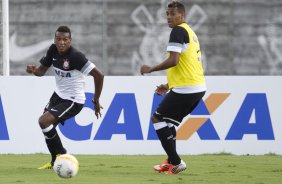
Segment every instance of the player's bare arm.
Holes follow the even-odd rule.
[[[48,69],[48,67],[46,67],[42,65],[41,64],[38,68],[36,65],[32,64],[28,64],[26,70],[26,72],[32,74],[36,76],[41,76],[45,75],[45,74]]]
[[[170,52],[170,57],[166,59],[166,60],[159,64],[155,66],[142,65],[141,70],[140,68],[140,72],[143,76],[143,74],[150,73],[156,71],[164,70],[175,66],[178,64],[179,54],[178,52]]]
[[[103,110],[103,108],[100,103],[99,100],[102,90],[103,86],[104,76],[100,70],[95,67],[91,70],[90,75],[94,77],[95,93],[95,95],[93,101],[95,108],[95,114],[98,120],[98,118],[102,115],[100,111],[102,108]]]

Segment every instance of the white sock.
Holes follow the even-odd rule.
[[[48,132],[54,127],[51,123],[51,125],[41,130],[45,133]]]
[[[161,128],[167,127],[167,123],[165,122],[160,122],[156,123],[153,123],[153,125],[155,129],[156,130],[163,129]]]

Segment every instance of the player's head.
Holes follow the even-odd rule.
[[[69,28],[70,27],[64,26],[59,26],[56,31],[55,34],[55,44],[60,55],[61,54],[65,54],[69,49],[71,45],[71,40],[72,40],[71,36],[71,32]]]
[[[181,2],[174,0],[172,2],[168,4],[166,13],[167,15],[167,19],[169,27],[172,28],[184,22],[185,22],[185,9],[184,5]]]

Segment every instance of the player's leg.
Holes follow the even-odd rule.
[[[162,172],[168,171],[170,164],[171,166],[171,161],[169,157],[166,160],[159,164],[154,166],[153,168],[155,171]],[[167,123],[168,126],[171,132],[173,137],[173,141],[175,149],[176,151],[176,130],[175,126],[171,123]]]
[[[52,162],[55,161],[57,155],[60,154],[64,154],[66,153],[66,149],[63,147],[62,143],[58,134],[57,135],[56,127],[58,123],[62,123],[63,124],[65,120],[66,120],[73,117],[79,113],[82,109],[83,108],[83,104],[76,103],[72,101],[63,99],[60,99],[60,103],[53,107],[48,109],[49,114],[53,115],[57,121],[54,121],[56,122],[52,124],[53,126],[52,132],[53,130],[56,134],[55,139],[51,139],[51,146],[55,147],[55,154],[56,155],[52,154]]]
[[[175,148],[176,150],[176,129],[174,124],[170,123],[168,123],[168,126],[171,131],[171,132],[173,136],[173,140]]]
[[[177,94],[178,97],[174,99],[179,102],[182,102],[178,104],[178,107],[175,107],[175,108],[178,113],[174,114],[170,114],[169,117],[172,119],[177,120],[180,122],[182,121],[183,117],[184,117],[191,113],[196,107],[199,103],[203,96],[204,96],[205,92],[198,92],[200,93],[196,93],[181,95],[183,94]],[[187,166],[186,165],[186,164],[182,159],[180,163],[176,165],[174,164],[169,166],[169,168],[167,172],[165,173],[170,174],[176,174],[185,170]],[[173,133],[175,129],[171,129],[172,131]],[[175,132],[175,138],[176,136],[176,130]],[[175,147],[176,145],[176,140],[175,142]]]
[[[168,164],[165,163],[167,162],[164,162],[159,165],[159,167],[155,166],[154,168],[159,168],[162,170],[158,172],[166,172],[166,174],[176,174],[185,170],[187,166],[186,165],[186,164],[179,156],[176,150],[176,131],[175,127],[171,123],[167,123],[168,126],[162,129],[158,130],[156,130],[163,147],[166,152],[168,156]],[[170,134],[166,134],[167,135],[163,137],[161,136],[165,135],[164,131],[166,132],[170,131]]]
[[[168,156],[168,163],[171,164],[167,166],[175,166],[181,164],[181,160],[176,150],[176,130],[174,125],[178,126],[181,122],[184,116],[183,110],[186,107],[181,104],[184,104],[183,99],[184,95],[175,93],[176,92],[170,91],[159,105],[159,106],[154,114],[152,119],[154,124],[154,127],[161,142],[163,147],[166,152]],[[156,168],[163,168],[161,167],[153,167]],[[164,126],[158,126],[162,124]],[[168,167],[166,171],[169,170]]]
[[[66,149],[63,146],[60,138],[57,132],[56,127],[58,120],[58,118],[54,116],[54,115],[47,111],[39,118],[39,124],[41,128],[45,138],[46,144],[51,155],[51,162],[46,165],[45,167],[41,168],[42,169],[48,169],[52,168],[53,165],[58,154],[64,154],[66,153]],[[51,167],[47,167],[50,166],[51,164]]]
[[[50,162],[37,169],[51,169],[54,162],[58,153],[58,152],[62,152],[64,151],[57,151],[59,150],[57,149],[62,150],[61,146],[62,144],[60,138],[57,133],[56,128],[56,127],[58,123],[58,113],[59,113],[58,109],[54,109],[54,108],[62,103],[63,103],[63,99],[62,99],[54,92],[44,110],[44,111],[43,115],[39,118],[39,124],[41,128],[44,135],[46,144],[51,155],[51,162]]]
[[[179,156],[176,151],[175,146],[174,137],[168,125],[165,121],[161,121],[154,116],[152,118],[153,124],[162,146],[166,153],[168,157],[167,163],[166,161],[161,164],[160,165],[161,170],[159,172],[168,170],[167,166],[168,166],[171,164],[176,165],[180,163],[181,161],[180,157]],[[153,168],[156,170],[157,166]]]

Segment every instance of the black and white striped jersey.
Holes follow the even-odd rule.
[[[53,66],[56,82],[56,89],[55,91],[61,98],[73,101],[79,103],[84,104],[85,100],[85,94],[84,90],[85,84],[85,76],[89,74],[89,72],[96,66],[92,62],[87,59],[82,53],[75,49],[76,48],[71,47],[65,55],[60,55],[58,52],[55,44],[52,44],[49,48],[45,57],[40,60],[40,63],[44,66],[48,67]]]

